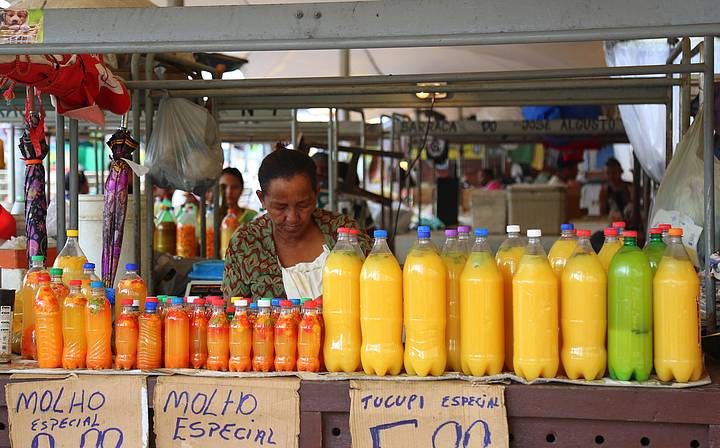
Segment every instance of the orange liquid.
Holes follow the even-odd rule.
[[[209,259],[213,258],[213,253],[214,229],[208,222],[206,230],[206,252],[205,256]]]
[[[139,317],[138,353],[137,356],[137,368],[144,370],[156,369],[162,367],[162,318],[156,313],[145,313]]]
[[[208,370],[223,371],[228,371],[229,351],[229,324],[225,313],[222,309],[218,311],[214,311],[212,316],[208,324],[207,335],[207,348],[208,352],[207,365]]]
[[[165,351],[164,355],[166,368],[187,368],[190,366],[189,357],[190,347],[189,326],[189,320],[185,311],[178,307],[174,307],[168,311],[164,322],[165,344]]]
[[[119,281],[115,299],[115,312],[116,320],[122,313],[122,307],[121,303],[123,299],[140,300],[140,311],[144,310],[144,305],[147,294],[147,290],[145,282],[140,278],[136,278],[134,279],[123,279]]]
[[[61,282],[51,282],[50,286],[54,294],[59,305],[63,304],[65,299],[69,294],[69,288]]]
[[[23,313],[21,343],[21,355],[23,359],[35,359],[36,354],[35,333],[35,321],[34,302],[39,288],[38,279],[38,275],[49,273],[45,270],[38,270],[36,271],[28,271],[25,277],[21,293],[23,304]]]
[[[41,368],[58,368],[62,366],[62,356],[63,348],[62,327],[59,306],[52,289],[49,285],[41,285],[39,289],[35,300],[34,307],[36,318],[37,351],[38,365]]]
[[[228,247],[231,238],[233,234],[239,225],[238,217],[234,214],[228,214],[221,223],[221,231],[220,254],[220,258],[223,259],[225,258],[225,253]]]
[[[86,367],[87,345],[86,334],[85,311],[87,300],[85,296],[79,291],[75,294],[71,294],[65,299],[63,309],[63,335],[64,343],[62,364],[64,369],[83,369]]]
[[[258,314],[253,330],[253,357],[252,366],[254,371],[268,372],[272,370],[274,365],[274,335],[273,322],[270,316],[266,314]]]
[[[134,369],[137,359],[138,337],[139,333],[138,320],[137,316],[131,312],[123,312],[116,320],[116,334],[115,338],[116,356],[115,362],[118,369]]]
[[[297,371],[317,372],[320,371],[321,364],[322,330],[322,326],[317,314],[313,313],[307,313],[301,320],[298,333],[298,350]]]
[[[191,364],[193,368],[198,369],[206,367],[208,355],[208,318],[204,310],[198,307],[194,310],[190,320],[191,358]]]
[[[111,348],[112,328],[112,314],[110,302],[103,296],[99,297],[90,297],[87,302],[85,314],[86,320],[87,353],[86,362],[87,369],[112,369],[112,352]]]
[[[197,239],[195,226],[187,224],[177,224],[177,231],[176,239],[177,243],[177,255],[186,258],[197,257]]]
[[[232,372],[246,372],[251,370],[252,366],[252,360],[251,356],[252,346],[252,327],[247,312],[242,312],[235,315],[230,325],[230,339],[229,348],[230,352],[229,369]]]
[[[297,324],[292,313],[282,313],[275,326],[274,338],[275,352],[275,358],[274,365],[276,371],[295,371],[297,360],[297,343],[298,339],[297,328]]]

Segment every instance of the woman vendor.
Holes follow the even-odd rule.
[[[336,241],[338,229],[344,227],[358,229],[357,223],[350,217],[317,208],[318,188],[315,163],[307,155],[294,150],[278,149],[269,155],[262,161],[258,174],[260,189],[257,194],[266,214],[242,226],[233,234],[226,254],[223,284],[223,291],[226,296],[259,298],[263,297],[316,298],[322,295],[322,272],[325,260]],[[370,237],[361,233],[358,239],[363,250],[367,252],[371,245]]]

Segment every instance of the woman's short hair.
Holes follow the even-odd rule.
[[[278,178],[289,179],[297,175],[305,175],[310,181],[314,191],[317,187],[317,183],[316,166],[312,159],[307,155],[299,151],[287,149],[279,149],[274,151],[264,158],[260,166],[258,173],[258,178],[261,190],[267,192],[271,181]]]

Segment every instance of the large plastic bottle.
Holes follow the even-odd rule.
[[[108,369],[112,368],[112,349],[111,345],[112,335],[112,308],[106,296],[104,287],[102,281],[93,281],[91,284],[91,294],[88,298],[86,305],[85,313],[87,346],[86,367],[89,369]]]
[[[190,324],[189,319],[186,313],[182,308],[183,304],[183,299],[178,297],[172,297],[171,306],[166,315],[164,321],[164,364],[166,368],[188,368],[190,365]]]
[[[662,230],[658,228],[654,228],[649,231],[650,237],[643,250],[648,259],[653,275],[655,275],[659,264],[667,248],[667,244],[663,241]]]
[[[230,324],[229,349],[230,353],[229,364],[229,371],[234,372],[249,372],[252,368],[252,360],[251,356],[252,348],[252,329],[248,314],[248,299],[239,299],[234,302],[236,311],[234,316]]]
[[[274,326],[271,315],[271,301],[268,299],[259,299],[258,304],[259,310],[253,328],[253,356],[252,365],[253,371],[269,372],[273,370],[274,364]]]
[[[438,376],[443,374],[447,363],[447,349],[445,340],[446,320],[446,270],[445,265],[430,237],[430,228],[426,226],[418,226],[418,238],[408,253],[403,271],[405,341],[404,362],[405,370],[409,375],[428,376]],[[327,298],[323,305],[327,310]]]
[[[115,300],[115,317],[120,316],[122,309],[120,303],[123,299],[140,300],[141,311],[144,307],[144,304],[147,293],[146,283],[138,273],[138,265],[131,263],[125,265],[126,273],[119,279]]]
[[[494,375],[502,372],[505,356],[503,279],[487,243],[488,229],[475,229],[475,243],[460,278],[461,367],[463,373],[475,376]]]
[[[229,338],[230,334],[229,322],[224,307],[225,304],[223,298],[216,298],[212,304],[212,313],[208,322],[207,333],[207,351],[208,355],[207,362],[207,369],[215,371],[227,371],[229,358]]]
[[[206,251],[205,256],[208,260],[213,258],[214,242],[214,211],[212,205],[206,205]]]
[[[503,308],[504,316],[505,350],[504,365],[506,371],[514,371],[513,366],[513,301],[512,280],[514,275],[517,271],[521,258],[525,251],[525,247],[526,243],[520,234],[520,226],[516,225],[509,225],[506,227],[507,237],[500,246],[496,254],[496,262],[503,278],[503,282],[504,304]]]
[[[365,259],[365,255],[359,243],[359,231],[356,229],[348,229],[348,241],[353,247],[360,258],[364,261]]]
[[[25,275],[21,292],[23,307],[23,314],[21,344],[21,355],[23,359],[34,359],[36,355],[36,347],[35,340],[36,336],[35,327],[35,321],[34,302],[39,286],[39,276],[49,276],[49,272],[45,269],[44,260],[44,256],[36,255],[31,257],[31,266]]]
[[[70,280],[81,280],[83,277],[83,265],[88,262],[87,258],[80,246],[78,240],[78,230],[72,229],[66,230],[67,239],[63,248],[59,253],[55,260],[53,267],[63,269],[63,276],[62,280],[67,286]]]
[[[661,230],[662,238],[662,240],[666,245],[669,244],[669,231],[672,227],[672,225],[664,223],[660,223],[662,224],[658,224],[657,228]]]
[[[583,378],[587,380],[599,379],[604,375],[607,358],[607,354],[605,346],[607,322],[607,276],[590,243],[591,230],[579,230],[577,246],[565,266],[561,279],[561,330],[562,338],[561,359],[565,372],[570,379]]]
[[[460,321],[461,317],[460,304],[460,280],[467,258],[467,253],[460,244],[458,238],[458,231],[451,229],[445,230],[446,241],[441,252],[442,258],[445,264],[446,272],[446,293],[447,297],[446,308],[446,324],[447,370],[459,372],[461,369],[460,355],[461,351],[460,340]]]
[[[87,302],[87,298],[81,293],[81,280],[70,280],[70,291],[63,303],[63,337],[64,345],[63,349],[62,366],[66,369],[83,369],[86,365],[87,346],[85,316],[85,309]]]
[[[292,302],[284,299],[281,303],[281,310],[279,318],[275,323],[274,334],[274,345],[275,353],[274,366],[276,371],[293,371],[296,369],[297,357],[297,323],[294,315]]]
[[[181,257],[190,258],[197,257],[198,245],[197,234],[196,230],[197,216],[193,206],[190,204],[183,207],[182,211],[177,221],[176,230],[176,254]]]
[[[36,322],[37,359],[39,368],[58,368],[62,366],[62,355],[63,349],[62,326],[60,314],[60,307],[50,284],[50,276],[46,275],[41,275],[38,279],[38,289],[34,303],[34,309]]]
[[[516,374],[531,381],[539,377],[551,378],[556,375],[559,365],[559,310],[558,281],[550,265],[540,240],[542,232],[538,229],[532,229],[527,232],[528,244],[513,280],[514,346],[514,370]]]
[[[84,263],[83,268],[82,289],[85,296],[89,298],[92,294],[92,283],[102,281],[95,273],[95,263]]]
[[[116,355],[115,362],[117,368],[127,370],[135,368],[137,360],[138,337],[139,333],[138,318],[133,309],[132,304],[132,299],[126,298],[121,301],[122,309],[121,313],[116,318],[116,322],[115,329],[116,333],[115,340],[115,351]]]
[[[555,241],[550,250],[548,256],[552,269],[559,281],[567,261],[573,253],[577,242],[574,226],[571,224],[561,224],[561,235],[559,239]]]
[[[669,229],[669,245],[661,260],[653,281],[654,302],[653,306],[654,328],[654,364],[656,373],[661,382],[674,380],[680,382],[695,381],[699,379],[703,371],[702,351],[700,341],[699,300],[700,294],[700,284],[693,265],[682,242],[682,228]]]
[[[145,303],[145,309],[143,314],[139,316],[138,320],[139,328],[138,343],[137,368],[143,370],[150,370],[162,367],[163,357],[163,325],[162,320],[157,311],[158,302],[156,298],[148,298]]]
[[[361,331],[360,326],[360,277],[363,261],[349,240],[349,229],[338,229],[338,241],[326,261],[323,271],[323,292],[325,327],[324,358],[326,367],[329,372],[355,372],[360,366]]]
[[[602,247],[598,255],[600,261],[603,267],[607,272],[613,257],[622,246],[622,244],[619,239],[617,229],[613,228],[606,228],[604,231],[604,235],[605,239]]]
[[[471,241],[470,236],[471,228],[468,226],[462,225],[457,227],[458,243],[461,249],[467,254],[469,254],[471,250],[473,245],[473,241]]]
[[[223,259],[225,258],[225,254],[230,242],[231,237],[239,225],[239,221],[236,213],[232,209],[228,209],[226,216],[222,219],[220,229],[221,233],[220,244],[220,258]]]
[[[297,371],[319,372],[321,367],[322,347],[322,327],[319,320],[317,310],[317,301],[310,300],[305,302],[302,318],[299,326],[298,339],[298,352]]]
[[[175,219],[169,207],[163,204],[162,210],[158,218],[154,233],[154,252],[167,253],[174,255],[176,250],[176,237],[177,232]]]
[[[402,368],[403,362],[402,328],[403,324],[403,299],[402,270],[387,244],[387,230],[374,230],[375,241],[372,250],[363,264],[360,276],[360,318],[362,338],[361,359],[363,370],[369,375],[398,375]],[[311,308],[313,315],[308,319],[312,320],[316,315],[316,308]]]
[[[202,298],[194,298],[192,306],[192,313],[190,317],[190,352],[191,350],[190,360],[191,364],[194,369],[206,368],[208,353],[208,317],[205,308],[206,300]]]
[[[647,258],[636,244],[637,232],[627,230],[624,234],[624,245],[613,258],[608,271],[608,369],[612,378],[622,380],[634,379],[640,381],[647,380],[652,370],[653,347],[652,272]]]
[[[51,277],[51,283],[50,285],[56,298],[58,304],[61,309],[65,299],[69,294],[69,288],[63,281],[63,268],[52,268],[49,270]],[[62,318],[62,312],[60,312],[61,320]]]

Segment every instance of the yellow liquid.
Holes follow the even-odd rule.
[[[360,276],[360,319],[362,335],[361,359],[363,370],[370,375],[396,375],[400,373],[403,363],[402,325],[403,319],[403,304],[402,271],[397,261],[390,253],[378,253],[369,255],[363,265]]]
[[[53,267],[58,268],[63,268],[62,282],[67,286],[71,280],[83,280],[83,265],[88,262],[87,258],[83,256],[60,256],[55,261]]]
[[[656,374],[661,381],[672,381],[685,382],[698,380],[703,372],[702,352],[700,342],[700,334],[698,300],[700,292],[699,280],[692,264],[689,260],[680,260],[670,257],[663,256],[653,281],[654,355],[654,362]]]
[[[438,376],[443,374],[447,363],[447,353],[445,341],[446,317],[446,271],[444,263],[440,255],[430,249],[412,249],[407,256],[403,272],[404,308],[404,319],[406,334],[404,361],[405,370],[410,375],[425,376],[429,375]]]
[[[323,273],[323,314],[325,326],[324,355],[325,366],[329,372],[356,372],[360,366],[361,333],[360,328],[360,290],[359,281],[363,260],[353,251],[332,252],[327,258]]]
[[[574,251],[578,241],[574,239],[558,239],[551,248],[548,255],[548,259],[553,270],[559,282],[563,271],[568,260]]]
[[[463,373],[475,376],[494,375],[502,372],[505,353],[504,341],[503,284],[503,277],[490,253],[485,252],[471,254],[462,273],[460,281],[461,349],[461,365]]]
[[[545,257],[534,255],[524,255],[517,272],[513,279],[514,353],[514,370],[516,374],[531,381],[539,377],[552,378],[556,375],[559,366],[558,283],[550,265]]]
[[[460,301],[460,278],[463,272],[467,257],[465,253],[447,253],[442,255],[443,260],[446,268],[446,284],[447,302],[446,325],[447,365],[447,370],[458,372],[462,370],[461,362],[460,323],[461,318]]]
[[[599,379],[604,375],[607,358],[607,353],[605,345],[607,322],[607,276],[596,254],[581,253],[574,256],[568,260],[563,273],[561,283],[561,328],[562,340],[561,359],[565,372],[570,379],[584,378],[588,380]]]
[[[603,245],[598,255],[601,263],[606,273],[607,273],[610,263],[612,259],[618,250],[622,247],[622,243],[618,240],[617,241],[609,242],[606,241]]]
[[[501,274],[503,278],[504,309],[505,357],[504,365],[506,371],[513,371],[513,297],[512,282],[514,274],[516,273],[521,259],[525,251],[525,247],[519,246],[498,250],[496,257],[496,261]]]

